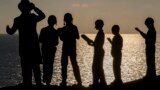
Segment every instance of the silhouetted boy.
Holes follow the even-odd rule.
[[[12,28],[11,29],[8,25],[6,28],[7,33],[11,35],[15,33],[18,29],[19,35],[19,52],[21,61],[22,73],[23,79],[23,83],[20,85],[30,85],[28,86],[32,85],[32,71],[33,69],[35,80],[37,85],[41,85],[41,79],[40,66],[39,66],[42,61],[40,51],[38,35],[37,36],[36,28],[37,22],[38,22],[45,18],[45,14],[40,10],[32,3],[31,3],[27,0],[21,0],[21,1],[18,5],[19,10],[22,12],[21,15],[15,18],[14,21]],[[33,14],[32,15],[31,10],[33,10],[38,14]]]
[[[93,86],[96,86],[100,84],[104,86],[108,85],[107,84],[105,80],[105,77],[103,68],[103,64],[104,54],[105,52],[103,48],[105,35],[103,31],[104,22],[100,19],[95,21],[95,27],[97,31],[98,29],[98,32],[94,41],[87,39],[87,36],[83,35],[82,34],[82,38],[84,38],[87,42],[88,44],[94,47],[94,54],[92,67],[93,81]]]
[[[79,34],[77,26],[73,25],[72,21],[73,23],[73,20],[72,15],[70,13],[66,13],[64,16],[64,24],[66,25],[58,30],[60,35],[60,39],[63,41],[62,54],[61,60],[62,70],[62,81],[61,86],[66,86],[67,73],[68,57],[69,55],[70,57],[71,62],[73,69],[74,75],[78,83],[78,85],[81,85],[82,84],[81,80],[79,67],[77,63],[76,56],[77,56],[76,51],[76,39],[79,39]]]
[[[41,51],[42,51],[43,65],[43,81],[47,84],[45,85],[50,85],[51,79],[52,79],[53,67],[55,55],[57,49],[56,47],[58,44],[58,33],[54,27],[54,26],[57,22],[56,17],[52,15],[50,17],[49,15],[48,22],[49,25],[48,26],[43,28],[40,33],[39,39],[41,44],[42,44]]]
[[[156,36],[156,31],[154,26],[154,22],[153,18],[149,17],[145,20],[145,25],[147,26],[148,30],[147,34],[143,33],[140,29],[136,27],[135,29],[138,31],[145,40],[146,48],[146,59],[147,67],[146,78],[147,78],[151,79],[156,77],[155,61],[155,50]]]
[[[122,83],[121,76],[121,66],[122,52],[121,52],[123,45],[123,39],[120,34],[119,31],[120,33],[120,27],[118,25],[114,25],[112,28],[112,32],[114,35],[113,39],[112,40],[109,38],[107,38],[108,40],[111,44],[112,45],[111,54],[113,58],[113,70],[115,78],[114,82],[112,83],[117,84],[121,84]]]

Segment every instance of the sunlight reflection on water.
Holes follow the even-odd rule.
[[[122,51],[122,61],[121,70],[122,78],[123,82],[128,82],[142,78],[145,74],[146,70],[145,51],[145,42],[141,36],[137,34],[124,34],[122,35],[123,39],[123,46],[124,44]],[[0,52],[0,56],[1,54],[0,61],[1,59],[0,68],[0,87],[17,85],[17,84],[21,82],[22,77],[21,76],[21,70],[20,63],[18,55],[18,41],[17,36],[6,36],[1,38],[0,45],[1,43]],[[81,75],[82,83],[85,86],[92,84],[92,69],[93,51],[93,47],[87,45],[87,44],[83,39],[79,39],[77,43],[77,59],[80,70]],[[112,66],[112,57],[110,53],[111,49],[111,46],[109,42],[105,39],[104,49],[105,51],[104,61],[103,66],[105,74],[105,76],[108,86],[114,79],[114,78]],[[58,48],[56,54],[54,66],[54,71],[51,85],[59,85],[61,82],[61,64],[60,62],[61,58],[61,54],[62,42],[60,42],[58,46]],[[160,43],[159,36],[157,37],[156,50],[156,65],[157,75],[160,75],[160,55],[159,57]],[[70,61],[69,60],[68,69],[68,76],[67,81],[68,85],[71,85],[76,84],[76,81],[73,73],[72,68]],[[87,34],[93,41],[95,37],[95,34]],[[114,36],[107,33],[106,38],[108,37],[112,38]],[[41,67],[42,69],[42,64]]]
[[[140,35],[134,34],[129,35],[125,34],[123,34],[122,37],[123,37],[124,45],[122,51],[123,54],[122,59],[121,71],[122,77],[123,82],[127,82],[139,79],[145,76],[146,69],[145,52],[145,43],[143,39]],[[92,67],[93,51],[93,47],[87,45],[87,43],[82,39],[81,38],[78,42],[77,47],[77,58],[80,69],[82,79],[84,87],[89,85],[92,84]],[[103,68],[104,68],[105,76],[108,85],[109,84],[114,80],[114,77],[112,67],[112,57],[110,53],[111,49],[111,46],[107,39],[105,41],[104,48],[105,52]],[[59,56],[61,52],[61,50],[58,50],[55,64],[54,75],[52,84],[54,84],[59,85],[59,84],[61,81],[61,77],[60,75],[61,71],[59,71],[61,67],[57,68],[57,66],[60,66],[60,58]],[[75,79],[73,75],[72,67],[69,61],[68,70],[68,77],[67,82],[68,80],[68,85],[71,85],[76,83]],[[86,35],[89,36],[93,41],[95,37],[95,35],[94,34],[90,34]],[[156,59],[156,63],[160,62],[160,57],[157,56]],[[159,65],[157,65],[157,74],[160,74]],[[113,35],[106,35],[106,38],[109,37],[113,38]],[[61,48],[61,44],[57,47]],[[159,40],[158,43],[159,45]]]

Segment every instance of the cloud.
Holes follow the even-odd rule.
[[[79,3],[76,3],[72,4],[72,7],[76,7],[85,8],[89,7],[89,4],[84,3],[80,4]]]

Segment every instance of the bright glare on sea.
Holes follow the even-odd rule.
[[[138,34],[122,34],[123,40],[123,45],[122,54],[123,52],[122,59],[121,70],[122,78],[123,82],[128,82],[136,80],[141,78],[145,75],[146,71],[145,50],[145,42],[143,38]],[[0,62],[0,87],[12,86],[16,85],[21,82],[22,79],[21,74],[21,70],[20,63],[18,55],[18,37],[16,36],[0,35]],[[87,44],[81,37],[81,39],[77,41],[77,58],[78,64],[80,68],[80,72],[83,86],[87,86],[91,84],[92,84],[92,71],[93,51],[93,47],[87,45]],[[104,61],[103,66],[105,74],[106,81],[108,85],[114,80],[113,70],[112,65],[113,59],[110,53],[111,49],[111,46],[109,42],[105,39],[104,49],[105,51]],[[54,66],[54,71],[51,85],[59,85],[61,82],[61,66],[60,62],[61,58],[61,54],[62,42],[59,42],[58,48],[56,54]],[[157,75],[160,75],[160,47],[160,36],[157,36],[156,51],[156,71]],[[73,74],[72,67],[70,62],[69,60],[68,70],[67,85],[72,85],[77,83]],[[93,41],[95,37],[95,34],[87,34]],[[106,34],[105,38],[109,37],[111,38],[114,36],[110,34]],[[42,64],[41,67],[42,69]]]

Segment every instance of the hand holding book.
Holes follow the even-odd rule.
[[[93,45],[95,43],[93,41],[84,34],[81,35],[81,36],[88,44],[89,45]]]

